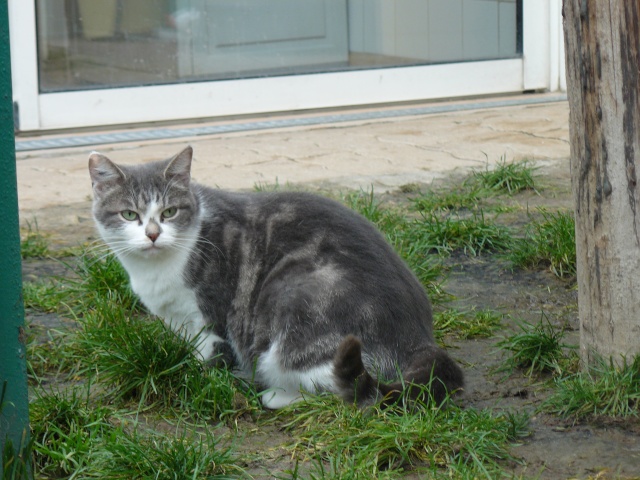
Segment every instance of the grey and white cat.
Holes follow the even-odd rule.
[[[428,384],[437,402],[464,385],[462,370],[435,342],[432,331],[432,309],[422,285],[370,222],[335,201],[305,193],[232,193],[202,186],[191,181],[192,148],[188,147],[171,159],[133,166],[118,165],[96,151],[89,156],[89,167],[94,193],[93,214],[103,240],[113,250],[129,274],[133,290],[152,313],[164,319],[167,325],[189,338],[198,337],[198,353],[205,362],[224,363],[253,378],[266,391],[262,398],[266,408],[280,408],[301,399],[303,392],[329,391],[360,404],[397,401],[405,383]]]

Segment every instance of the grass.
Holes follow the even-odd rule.
[[[456,250],[462,251],[466,254],[476,256],[483,253],[502,252],[508,249],[512,241],[512,236],[509,229],[486,217],[483,212],[475,213],[470,217],[442,216],[432,213],[423,213],[421,218],[414,221],[412,229],[415,237],[425,250],[447,255]]]
[[[46,341],[38,340],[34,331],[34,327],[30,325],[27,330],[28,334],[27,341],[27,356],[28,360],[27,365],[29,379],[32,383],[39,384],[45,377],[52,376],[71,371],[75,363],[74,357],[76,356],[74,350],[77,344],[73,341],[74,335],[68,331],[54,330],[48,330],[46,333]]]
[[[65,302],[77,311],[85,312],[97,302],[107,300],[127,310],[135,312],[141,309],[137,299],[130,288],[127,274],[115,256],[111,254],[96,255],[93,251],[86,251],[79,258],[79,262],[72,264],[67,264],[74,274],[71,279],[67,278],[61,280]]]
[[[282,189],[277,176],[274,183],[266,182],[258,182],[254,183],[254,188],[253,188],[255,192],[274,192],[281,191]]]
[[[130,316],[126,309],[113,304],[100,304],[80,321],[81,328],[78,334],[77,349],[79,372],[82,376],[93,376],[108,387],[104,394],[113,402],[136,402],[139,408],[149,408],[157,405],[176,409],[186,414],[211,418],[219,418],[231,412],[241,414],[236,397],[248,398],[243,402],[246,411],[257,407],[257,396],[226,369],[207,368],[196,357],[195,344],[187,341],[170,330],[160,321],[141,317]]]
[[[50,252],[49,249],[49,243],[47,235],[40,233],[36,219],[33,223],[26,221],[27,229],[21,236],[21,256],[23,259],[32,258],[40,258],[48,256]]]
[[[444,283],[446,279],[446,269],[441,258],[431,253],[430,249],[426,247],[421,243],[419,235],[414,226],[411,222],[403,222],[397,224],[391,228],[387,228],[384,232],[389,242],[393,245],[395,249],[415,274],[420,282],[426,289],[429,296],[434,304],[440,304],[451,298],[444,289]]]
[[[378,227],[383,234],[412,270],[426,289],[433,303],[437,305],[448,301],[452,297],[445,291],[446,270],[441,257],[446,256],[455,251],[460,251],[474,256],[486,253],[506,251],[512,243],[512,235],[510,230],[484,215],[482,211],[475,212],[469,219],[448,215],[447,211],[438,213],[421,211],[416,219],[405,212],[385,207],[375,196],[372,188],[349,193],[341,198],[345,204],[362,215]]]
[[[518,331],[497,343],[498,348],[504,352],[507,356],[502,370],[512,371],[516,369],[525,370],[527,377],[536,373],[553,373],[561,376],[574,361],[575,357],[567,353],[578,347],[564,343],[564,331],[553,326],[547,316],[543,313],[539,322],[534,324],[524,321],[517,322]]]
[[[537,219],[530,216],[531,222],[526,228],[524,237],[515,241],[513,247],[508,256],[514,266],[522,268],[534,268],[547,267],[559,278],[575,277],[576,273],[575,221],[572,213],[560,211],[556,212],[550,212],[544,209],[537,209],[542,219]]]
[[[487,195],[485,191],[477,187],[468,188],[464,185],[459,185],[444,191],[430,190],[412,199],[414,209],[423,212],[450,211],[461,211],[463,210],[474,211],[478,210],[481,202]]]
[[[96,302],[106,299],[128,310],[135,311],[142,310],[137,299],[130,288],[127,274],[115,256],[111,254],[97,254],[93,251],[85,250],[71,260],[59,261],[67,268],[68,275],[51,279],[47,282],[26,282],[23,286],[23,296],[26,307],[37,311],[62,313],[71,311],[79,315],[91,310]]]
[[[491,336],[495,330],[501,326],[504,318],[504,314],[487,309],[461,311],[454,308],[448,308],[434,313],[434,331],[437,338],[441,338],[445,336],[453,336],[461,339],[482,338],[486,338]]]
[[[101,441],[113,428],[111,422],[111,409],[104,406],[89,404],[88,391],[84,392],[74,389],[69,393],[53,392],[48,395],[42,395],[30,403],[30,418],[34,443],[35,461],[38,473],[56,478],[65,477],[89,467],[92,461],[90,454],[97,443]]]
[[[398,229],[402,229],[406,227],[406,219],[402,212],[393,210],[385,207],[379,199],[375,197],[373,186],[370,189],[357,191],[348,193],[342,197],[342,201],[350,208],[363,216],[378,227],[385,235]]]
[[[149,408],[156,405],[178,409],[187,414],[218,418],[232,411],[238,414],[256,407],[257,401],[255,394],[227,370],[205,368],[195,355],[195,344],[187,341],[170,330],[159,320],[146,317],[140,309],[136,299],[130,290],[122,267],[110,256],[98,259],[88,255],[77,261],[73,279],[57,279],[56,302],[62,302],[75,317],[78,327],[76,331],[64,334],[51,333],[48,341],[38,343],[32,338],[28,345],[28,368],[32,379],[38,382],[41,376],[68,371],[82,378],[92,378],[103,385],[110,402],[136,402],[140,408]],[[238,397],[249,398],[238,404]],[[239,410],[242,403],[245,410]]]
[[[278,412],[277,418],[284,422],[284,428],[292,433],[296,440],[292,446],[293,454],[302,460],[312,460],[317,470],[310,478],[395,478],[421,464],[430,476],[442,477],[493,478],[501,469],[500,463],[511,458],[508,452],[509,446],[520,437],[527,435],[527,416],[495,415],[485,410],[463,409],[453,406],[438,408],[427,405],[411,408],[399,406],[386,409],[375,407],[360,409],[329,396],[312,397],[301,409],[291,408]]]
[[[27,282],[23,283],[23,297],[25,308],[48,313],[59,312],[64,308],[61,302],[64,297],[57,282],[55,281],[37,282]]]
[[[488,164],[485,170],[473,172],[472,177],[473,182],[481,188],[498,193],[505,193],[512,195],[520,192],[524,190],[532,190],[537,192],[536,188],[535,173],[536,168],[531,161],[527,159],[511,163],[507,163],[505,155],[497,163],[494,168],[490,168]]]
[[[127,435],[118,436],[114,442],[108,446],[108,453],[112,456],[109,463],[114,465],[108,469],[119,474],[120,478],[146,478],[174,480],[189,480],[198,478],[215,479],[251,478],[237,465],[232,447],[220,447],[217,439],[207,432],[203,435],[189,434],[184,431],[175,435],[155,435],[149,436]]]
[[[22,259],[41,258],[48,257],[55,258],[59,258],[78,255],[83,251],[83,246],[79,246],[51,249],[50,234],[41,232],[36,219],[34,218],[33,222],[26,221],[26,229],[21,229],[21,238],[20,243]]]
[[[136,418],[107,406],[92,402],[88,388],[85,392],[75,389],[67,393],[55,392],[37,398],[31,405],[31,420],[37,473],[52,478],[123,478],[189,479],[196,478],[238,478],[244,472],[237,466],[232,447],[222,447],[214,436],[205,429],[204,434],[187,433],[178,426],[175,433],[141,432],[136,422]],[[235,475],[229,476],[232,471]]]
[[[577,420],[592,417],[638,417],[640,413],[640,355],[629,361],[623,357],[621,364],[617,364],[612,360],[606,360],[596,356],[595,360],[583,371],[556,378],[553,393],[544,403],[542,409],[548,412]]]

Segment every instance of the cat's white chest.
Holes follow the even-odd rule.
[[[133,265],[128,269],[133,290],[140,298],[146,307],[154,314],[172,323],[183,324],[192,321],[201,314],[197,304],[195,293],[185,285],[183,278],[184,265],[179,262],[163,262],[159,264]]]
[[[181,252],[172,252],[166,255],[162,254],[147,258],[120,258],[129,274],[132,288],[151,312],[167,321],[182,323],[191,322],[196,316],[201,316],[196,297],[194,292],[186,286],[183,276],[189,257]]]
[[[190,339],[197,338],[197,348],[202,359],[209,359],[213,351],[213,344],[223,339],[212,333],[205,331],[206,323],[200,310],[195,292],[187,286],[184,280],[184,273],[188,260],[188,253],[180,251],[165,255],[159,255],[148,258],[137,258],[125,257],[120,259],[129,274],[132,288],[150,312],[159,317],[173,330],[183,336]]]

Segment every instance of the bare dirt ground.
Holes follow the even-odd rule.
[[[530,435],[511,451],[522,462],[511,467],[514,474],[521,474],[528,478],[554,479],[575,478],[640,478],[640,421],[636,418],[623,421],[600,419],[578,423],[536,411],[551,389],[541,378],[530,379],[518,372],[509,375],[494,372],[502,360],[495,343],[512,331],[513,325],[508,320],[504,327],[489,339],[459,341],[452,339],[448,343],[454,356],[464,366],[467,382],[465,391],[460,401],[463,405],[500,410],[525,411],[531,415]],[[491,256],[472,257],[459,253],[447,260],[451,269],[444,289],[455,296],[454,306],[492,309],[508,314],[511,319],[523,319],[535,323],[543,312],[557,325],[567,329],[567,343],[579,344],[577,301],[577,291],[573,281],[560,280],[547,271],[511,270],[506,262]],[[90,202],[86,201],[41,209],[37,218],[41,232],[49,234],[54,248],[72,246],[95,239],[93,224],[90,218]],[[276,427],[260,428],[250,422],[242,427],[245,436],[241,449],[250,453],[265,452],[250,468],[258,478],[263,478],[264,468],[280,470],[291,468],[291,458],[282,445],[291,439]],[[543,205],[553,208],[572,208],[568,161],[547,161],[539,164],[539,180],[542,186],[540,196],[533,192],[517,195],[513,200],[522,206],[532,208]],[[62,274],[64,270],[56,260],[25,260],[23,268],[24,281]],[[27,322],[40,326],[42,335],[50,328],[69,328],[69,323],[56,315],[27,312]],[[381,201],[398,203],[407,202],[411,195],[395,190],[380,193]],[[526,222],[526,208],[504,218],[512,225]],[[316,184],[304,188],[331,188],[330,184]]]

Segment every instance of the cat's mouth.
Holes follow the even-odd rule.
[[[146,254],[156,254],[163,250],[164,250],[164,248],[154,243],[146,245],[140,250]]]

